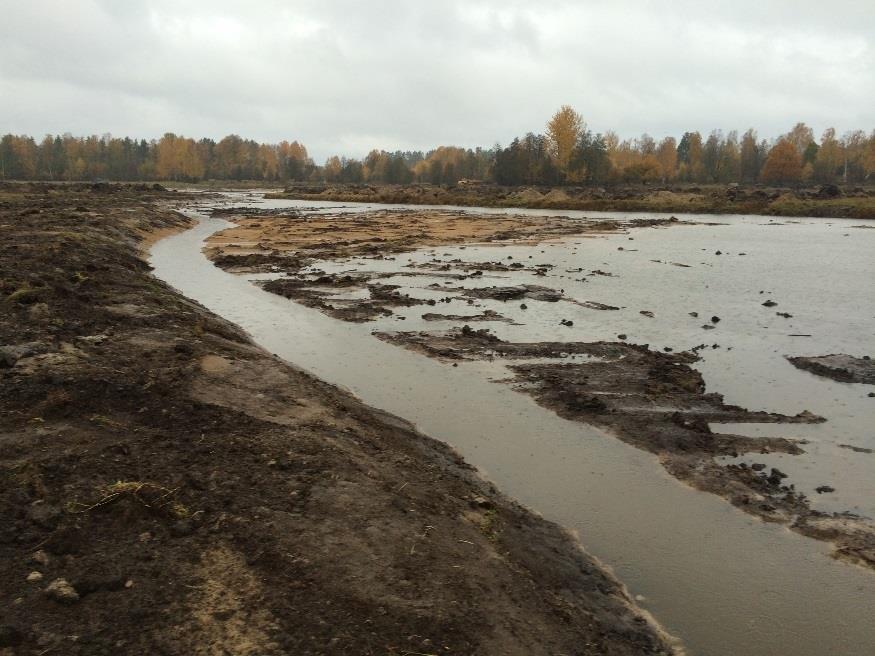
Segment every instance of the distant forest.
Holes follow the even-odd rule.
[[[33,137],[7,134],[0,139],[0,180],[61,180],[186,181],[216,180],[273,182],[418,183],[456,185],[460,180],[492,182],[505,185],[598,185],[683,182],[689,183],[844,184],[875,182],[875,132],[849,131],[840,137],[830,127],[817,140],[811,128],[801,123],[773,141],[759,139],[753,128],[744,133],[713,131],[705,138],[698,132],[685,132],[679,140],[669,136],[658,142],[648,135],[622,141],[614,132],[593,133],[574,109],[563,105],[548,122],[543,134],[528,133],[504,147],[466,149],[444,145],[429,152],[372,150],[363,160],[332,156],[321,167],[313,162],[304,146],[296,141],[264,145],[232,134],[217,142],[211,139],[196,140],[170,133],[151,141],[105,136],[76,137],[48,135],[38,143]]]

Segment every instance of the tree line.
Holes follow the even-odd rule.
[[[839,137],[832,127],[816,139],[812,129],[801,122],[775,140],[760,139],[753,128],[741,134],[714,130],[705,138],[698,132],[685,132],[678,140],[670,136],[657,141],[646,133],[637,138],[621,140],[614,132],[592,133],[579,113],[566,104],[549,119],[543,134],[530,133],[514,139],[508,146],[476,149],[442,146],[429,152],[372,150],[364,159],[331,156],[320,167],[313,162],[304,146],[296,141],[264,145],[232,134],[216,142],[210,139],[197,140],[169,133],[156,141],[103,137],[46,136],[39,144],[31,137],[8,134],[0,138],[0,179],[71,180],[105,179],[154,181],[249,180],[270,182],[423,183],[454,185],[463,180],[487,181],[507,185],[599,185],[684,182],[688,183],[845,184],[856,184],[875,181],[875,131],[852,130]]]
[[[198,181],[203,179],[284,181],[309,180],[317,169],[304,146],[296,141],[283,141],[278,144],[261,144],[232,134],[216,142],[211,139],[197,140],[167,133],[161,139],[152,141],[114,138],[109,135],[82,137],[47,135],[39,144],[31,137],[8,134],[0,138],[0,179],[45,180],[63,181],[105,179],[131,181]]]
[[[860,183],[871,181],[875,172],[875,129],[868,135],[862,130],[851,131],[839,138],[833,128],[825,129],[818,142],[811,128],[801,122],[772,142],[759,138],[755,130],[749,128],[740,138],[736,131],[725,133],[716,129],[705,138],[698,132],[685,132],[679,140],[669,136],[658,142],[646,133],[635,139],[620,140],[614,132],[595,134],[590,131],[580,115],[568,106],[563,106],[547,123],[545,134],[528,134],[496,152],[492,174],[495,181],[507,185],[537,184],[546,185],[686,182],[691,183],[758,183],[795,185],[802,183]]]

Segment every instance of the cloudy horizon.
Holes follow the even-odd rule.
[[[26,4],[4,2],[0,45],[0,134],[107,134],[152,139],[166,132],[217,139],[231,133],[264,142],[300,140],[318,162],[335,153],[359,158],[373,148],[427,150],[439,145],[492,146],[531,131],[538,132],[561,103],[574,106],[595,132],[613,130],[626,139],[647,132],[656,138],[685,132],[756,128],[762,138],[773,138],[803,120],[818,134],[831,125],[839,132],[875,129],[875,13],[868,2],[840,0],[828,5],[810,2],[673,2],[670,7],[647,1],[604,2],[486,0],[433,3],[387,0],[370,3],[262,0],[245,3],[222,1],[119,3],[108,0],[55,1],[35,0]]]

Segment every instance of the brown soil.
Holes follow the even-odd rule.
[[[596,426],[639,448],[655,453],[670,473],[694,487],[723,496],[738,507],[767,521],[784,523],[804,535],[832,541],[837,547],[834,555],[875,568],[875,526],[871,521],[846,514],[825,514],[811,509],[805,496],[783,482],[784,474],[775,469],[719,464],[714,457],[769,452],[803,453],[798,441],[781,438],[756,438],[711,432],[710,422],[814,423],[824,420],[807,412],[792,416],[750,410],[725,404],[720,394],[707,392],[701,374],[690,365],[699,359],[695,352],[665,353],[650,350],[646,345],[606,342],[507,343],[484,329],[476,330],[466,326],[445,333],[423,332],[374,333],[379,338],[438,359],[452,360],[556,358],[554,363],[516,363],[509,366],[517,389],[534,397],[538,403],[564,417]],[[569,355],[589,356],[583,361],[562,362]]]
[[[875,362],[870,356],[858,357],[842,354],[833,354],[822,356],[810,357],[800,356],[786,358],[796,367],[839,382],[860,383],[875,385]]]
[[[670,652],[669,644],[632,604],[618,583],[581,551],[572,537],[503,497],[447,447],[413,431],[404,421],[378,412],[255,347],[241,331],[153,278],[138,251],[145,235],[184,228],[189,221],[166,207],[178,195],[123,186],[4,185],[0,190],[0,428],[0,605],[0,654],[633,654]]]
[[[875,218],[875,188],[841,187],[833,185],[821,185],[797,189],[764,187],[760,185],[680,185],[664,186],[564,187],[560,189],[545,187],[507,187],[485,184],[462,184],[450,187],[425,184],[398,185],[304,184],[291,186],[281,193],[272,194],[268,197],[323,201],[475,206],[486,207],[521,207],[541,209],[562,209],[610,211],[637,211],[730,214],[758,214],[784,216]]]
[[[453,298],[421,300],[397,293],[397,287],[373,281],[392,274],[363,273],[338,275],[312,269],[311,265],[319,260],[365,257],[392,259],[392,254],[427,247],[475,243],[528,244],[570,236],[592,236],[623,231],[628,227],[674,225],[681,223],[677,218],[628,221],[580,221],[559,217],[537,217],[517,215],[490,215],[435,211],[378,211],[361,213],[317,214],[300,214],[283,210],[234,207],[214,209],[213,214],[232,217],[236,226],[208,238],[207,254],[217,266],[234,273],[259,272],[285,273],[284,277],[261,283],[266,290],[320,310],[332,317],[350,322],[364,322],[393,314],[393,308],[447,302]],[[405,275],[443,276],[457,280],[478,278],[486,271],[528,270],[543,276],[553,265],[512,262],[469,263],[456,260],[451,269],[462,273],[449,273],[451,265],[437,261],[407,268]],[[494,298],[505,300],[524,298],[549,301],[567,300],[560,293],[545,287],[528,285],[517,287],[497,287],[474,289],[447,287],[440,288],[470,298]],[[367,290],[369,297],[362,299],[332,299],[337,291]],[[614,309],[608,305],[596,309]]]
[[[420,248],[464,243],[509,242],[531,243],[573,235],[597,235],[622,230],[623,224],[616,221],[576,221],[561,217],[541,217],[497,214],[491,215],[449,211],[425,210],[378,210],[370,212],[302,215],[294,212],[270,210],[261,212],[248,208],[227,208],[213,212],[219,215],[231,215],[237,227],[214,234],[208,241],[209,254],[214,258],[226,255],[257,253],[279,255],[293,253],[299,257],[334,259],[353,256],[386,255]]]

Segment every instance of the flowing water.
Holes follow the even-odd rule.
[[[706,217],[721,224],[648,229],[596,239],[574,238],[536,246],[444,247],[399,255],[394,261],[354,260],[318,264],[324,270],[396,271],[433,260],[503,261],[556,265],[545,278],[525,272],[486,274],[477,286],[529,283],[563,288],[568,296],[623,307],[617,311],[597,311],[567,303],[526,302],[530,309],[521,312],[518,304],[483,301],[475,309],[463,302],[399,309],[394,316],[370,324],[347,324],[262,290],[245,277],[231,275],[213,266],[201,252],[205,238],[231,224],[204,216],[194,229],[156,243],[151,259],[156,275],[218,314],[244,327],[264,348],[352,392],[366,402],[410,420],[425,433],[450,444],[507,494],[578,534],[585,548],[612,568],[644,606],[695,655],[875,654],[875,573],[829,558],[830,546],[755,519],[715,496],[691,490],[666,474],[655,458],[584,424],[564,420],[496,380],[508,375],[502,362],[471,362],[452,367],[375,339],[372,329],[439,329],[452,325],[420,320],[423,312],[470,314],[493,308],[523,325],[486,324],[501,337],[518,341],[615,339],[622,331],[633,342],[684,349],[703,342],[720,344],[698,363],[710,390],[722,392],[730,403],[793,414],[805,408],[829,418],[827,424],[804,426],[732,426],[733,432],[794,436],[809,439],[804,456],[771,456],[801,489],[832,483],[836,495],[812,495],[815,506],[873,516],[875,457],[837,446],[875,447],[872,429],[875,407],[864,386],[835,383],[795,369],[782,356],[872,352],[875,305],[871,293],[875,231],[852,227],[860,223],[819,219],[774,221],[761,217]],[[426,286],[442,278],[403,276],[382,281],[404,285],[416,296],[442,295]],[[315,202],[271,201],[236,194],[231,203],[275,207],[316,207]],[[623,217],[612,213],[513,211],[527,213]],[[715,330],[703,331],[702,326],[714,313],[723,319]],[[325,204],[313,211],[338,211],[338,204]],[[768,297],[780,304],[771,310],[760,304]],[[356,204],[342,211],[363,211],[371,207]],[[776,316],[776,309],[794,314],[791,320]],[[585,275],[596,268],[614,276]],[[560,317],[575,321],[571,328],[559,324]]]

